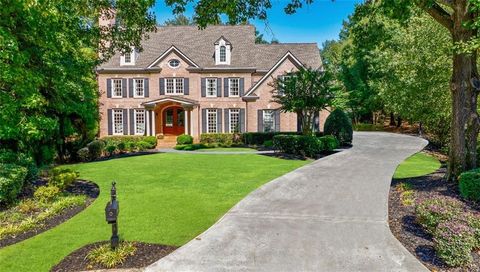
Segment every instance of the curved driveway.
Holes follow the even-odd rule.
[[[377,132],[369,133],[355,133],[353,148],[319,160],[276,179],[250,194],[233,208],[220,220],[208,230],[173,253],[148,267],[145,271],[348,271],[429,271],[398,242],[391,233],[388,224],[388,197],[391,178],[398,164],[409,156],[423,149],[427,143],[425,140],[409,136]]]

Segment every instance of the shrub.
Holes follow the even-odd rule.
[[[275,148],[285,153],[290,154],[300,155],[310,157],[315,157],[319,154],[325,151],[325,146],[321,139],[321,138],[315,136],[297,135],[276,135],[273,140],[273,144]]]
[[[273,137],[273,142],[275,149],[276,149],[288,154],[299,154],[298,143],[299,136],[297,135],[277,135]]]
[[[302,133],[300,132],[248,132],[246,133],[241,134],[242,142],[247,145],[261,145],[266,141],[273,141],[274,136],[279,135],[302,135]],[[319,137],[323,136],[323,133],[319,132],[315,132],[316,136]]]
[[[177,139],[177,144],[182,145],[189,144],[193,144],[193,138],[192,136],[183,134],[183,135],[178,136]]]
[[[31,199],[25,199],[17,206],[19,211],[24,214],[28,214],[33,212],[38,211],[37,203],[33,200]]]
[[[446,197],[440,197],[442,198],[427,199],[420,202],[416,205],[415,210],[417,220],[429,233],[433,234],[440,223],[445,222],[451,220],[461,214],[463,210],[463,204],[457,200],[452,198]]]
[[[234,144],[241,144],[241,138],[237,137],[236,138],[236,134],[224,133],[205,133],[200,135],[200,143],[205,144],[211,144],[216,143],[226,147],[232,146]]]
[[[83,147],[85,148],[82,148],[77,151],[77,155],[80,160],[84,162],[88,161],[89,159],[90,153],[88,148],[87,147]]]
[[[21,166],[26,168],[27,172],[26,181],[30,181],[35,179],[37,177],[38,173],[38,169],[36,164],[33,158],[25,153],[21,153],[15,152],[11,150],[5,149],[0,149],[0,163],[7,164],[13,164]]]
[[[474,249],[480,249],[480,216],[478,215],[471,214],[467,214],[466,219],[466,221],[469,227],[471,227],[474,233],[475,242]]]
[[[125,143],[125,147],[128,152],[131,152],[136,151],[137,148],[136,143],[137,142],[129,141]]]
[[[93,160],[97,159],[101,157],[104,149],[105,148],[105,144],[103,141],[97,140],[93,140],[95,141],[90,142],[87,146],[89,153],[89,158]]]
[[[18,195],[21,191],[23,187],[26,178],[28,174],[28,171],[26,167],[21,166],[13,164],[4,164],[0,163],[0,204],[9,204],[15,201]]]
[[[176,150],[184,150],[184,148],[188,145],[178,145],[178,144],[173,148]]]
[[[55,186],[50,185],[48,186],[44,186],[40,187],[35,191],[34,196],[37,200],[43,203],[47,203],[52,201],[57,197],[60,192],[60,190],[59,188]]]
[[[101,139],[101,140],[105,142],[106,146],[110,145],[114,145],[117,146],[118,150],[122,152],[126,152],[126,144],[130,142],[136,143],[141,141],[144,142],[148,143],[149,145],[147,149],[152,149],[156,147],[157,142],[157,138],[154,136],[109,136]],[[122,143],[124,144],[119,144]]]
[[[437,229],[434,234],[434,247],[439,257],[448,265],[454,267],[467,265],[472,262],[471,250],[474,248],[475,242],[473,230],[469,226],[462,222],[454,221],[447,221],[439,224]]]
[[[462,173],[459,177],[459,188],[461,196],[467,199],[475,201],[480,202],[480,169],[476,169]]]
[[[136,147],[138,151],[144,151],[151,148],[149,147],[151,146],[148,142],[142,141],[140,141],[136,143]]]
[[[339,143],[339,142],[334,136],[330,135],[325,135],[327,136],[319,137],[320,141],[322,141],[324,147],[326,151],[332,151],[338,148],[340,144]]]
[[[51,176],[48,183],[52,186],[55,186],[63,190],[64,189],[74,182],[78,177],[78,173],[70,169],[62,168],[56,168],[51,171]]]
[[[104,267],[109,268],[113,268],[119,265],[123,264],[128,256],[133,256],[136,251],[136,247],[131,243],[125,242],[121,242],[118,247],[114,250],[110,249],[110,244],[104,244],[97,247],[89,252],[86,257],[91,264],[98,264]]]
[[[351,144],[353,136],[353,132],[352,123],[350,119],[346,114],[346,113],[339,109],[335,109],[327,118],[325,122],[324,131],[325,135],[332,135],[336,137],[339,141],[341,145]]]
[[[127,150],[126,147],[126,143],[124,142],[119,142],[117,145],[117,149],[121,152],[119,153],[123,153]]]
[[[267,140],[263,142],[263,146],[267,148],[271,148],[275,145],[273,145],[273,140]]]
[[[112,156],[115,152],[117,150],[117,146],[113,145],[109,145],[107,146],[106,146],[105,150],[108,156]]]

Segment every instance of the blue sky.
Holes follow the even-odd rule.
[[[332,2],[331,0],[315,0],[312,5],[305,6],[293,15],[289,15],[285,14],[283,8],[290,1],[286,0],[272,0],[273,7],[268,11],[268,21],[251,21],[264,36],[268,40],[275,38],[282,42],[317,42],[320,48],[324,41],[337,38],[342,27],[342,23],[353,11],[355,4],[363,2],[363,0],[336,0]],[[158,23],[162,23],[166,20],[174,17],[171,8],[166,6],[163,0],[158,0],[154,10]],[[194,9],[190,7],[185,14],[190,17]]]

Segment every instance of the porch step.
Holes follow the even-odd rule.
[[[176,144],[176,140],[177,136],[171,135],[165,135],[164,134],[163,139],[157,139],[157,148],[171,148],[175,146]]]

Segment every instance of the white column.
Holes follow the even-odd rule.
[[[190,135],[189,130],[189,124],[190,126],[189,121],[188,114],[189,110],[188,108],[184,108],[184,117],[185,115],[184,119],[185,133],[185,134]]]
[[[152,112],[152,136],[156,136],[156,126],[155,117],[156,113],[153,109]]]

